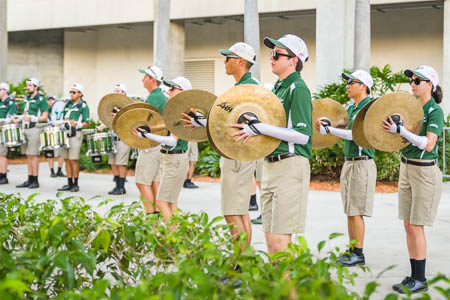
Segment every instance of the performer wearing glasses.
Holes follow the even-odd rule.
[[[424,226],[431,226],[434,222],[442,192],[442,173],[437,165],[438,151],[438,145],[437,141],[442,132],[444,121],[443,111],[439,105],[442,101],[442,91],[439,85],[439,75],[432,67],[424,65],[412,70],[405,70],[405,75],[409,77],[413,94],[422,102],[424,117],[422,128],[418,135],[409,132],[403,125],[402,121],[394,123],[390,117],[389,122],[385,121],[383,126],[386,131],[398,134],[412,143],[401,150],[400,176],[398,185],[399,211],[399,218],[403,220],[406,233],[406,240],[411,266],[411,276],[405,277],[401,283],[393,285],[393,290],[403,294],[405,287],[414,293],[426,290],[428,285],[425,275],[425,270],[427,246],[424,230]]]
[[[26,81],[28,95],[25,101],[25,105],[24,114],[15,120],[16,123],[23,122],[24,129],[24,133],[26,140],[26,144],[22,145],[22,153],[27,155],[28,175],[28,180],[19,185],[15,186],[18,188],[23,188],[27,187],[32,189],[39,188],[38,176],[39,168],[40,142],[40,135],[43,131],[43,127],[47,126],[48,112],[48,104],[44,95],[39,93],[39,81],[35,78],[31,78]]]
[[[10,97],[9,92],[10,88],[8,84],[3,81],[0,85],[0,123],[7,124],[11,123],[13,120],[12,116],[16,113],[16,106],[14,100]],[[0,184],[8,184],[7,173],[8,162],[7,158],[8,150],[7,146],[0,143]]]
[[[84,93],[84,88],[81,84],[77,83],[72,85],[70,92],[71,99],[65,106],[63,116],[64,114],[64,121],[69,123],[58,123],[59,126],[64,125],[68,131],[69,143],[70,147],[61,149],[61,155],[65,160],[68,183],[57,191],[65,191],[78,192],[79,190],[78,182],[79,176],[79,161],[78,163],[80,149],[83,139],[83,134],[81,130],[89,126],[89,108],[83,99]]]
[[[349,106],[347,110],[349,117],[349,130],[335,128],[317,119],[316,126],[322,135],[328,134],[332,134],[344,139],[344,148],[345,162],[342,168],[340,180],[341,193],[345,213],[347,217],[349,240],[357,242],[344,255],[339,258],[338,262],[348,267],[365,264],[365,258],[363,252],[363,246],[365,230],[364,216],[371,217],[372,215],[377,173],[376,165],[374,161],[374,149],[363,149],[353,141],[352,132],[352,126],[358,112],[370,101],[369,94],[373,84],[373,80],[370,74],[363,70],[358,70],[350,74],[342,73],[342,77],[347,80],[347,93],[348,97],[354,100],[354,104]]]

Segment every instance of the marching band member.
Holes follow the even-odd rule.
[[[427,290],[428,284],[425,275],[425,270],[427,250],[427,244],[424,230],[424,226],[431,226],[434,222],[442,193],[442,173],[437,165],[438,153],[438,140],[442,133],[444,124],[444,114],[442,109],[439,105],[442,101],[442,91],[439,85],[439,76],[435,69],[429,66],[424,65],[412,70],[405,70],[405,75],[410,78],[410,84],[414,95],[420,100],[423,107],[424,118],[421,130],[418,135],[409,132],[403,125],[402,121],[396,123],[390,118],[389,122],[385,121],[383,125],[385,131],[400,135],[412,143],[401,150],[401,160],[398,187],[398,203],[399,219],[403,220],[406,233],[406,240],[411,266],[411,276],[405,277],[401,283],[393,285],[393,289],[400,293],[404,293],[403,288],[407,288],[413,293]]]
[[[368,217],[372,216],[377,174],[377,169],[374,160],[374,150],[362,148],[353,141],[352,132],[353,121],[358,113],[370,100],[369,94],[373,84],[373,80],[370,74],[363,70],[358,70],[350,74],[342,73],[342,77],[347,80],[346,88],[348,97],[354,100],[354,104],[348,107],[347,111],[349,118],[349,130],[335,128],[317,119],[316,126],[322,135],[331,134],[344,139],[344,148],[345,162],[342,168],[340,180],[341,192],[344,210],[347,217],[349,240],[358,242],[337,261],[348,267],[365,264],[365,258],[363,252],[363,246],[365,230],[364,216]]]
[[[0,85],[0,122],[7,124],[11,123],[13,120],[12,116],[16,113],[16,106],[14,100],[9,96],[9,92],[10,88],[8,84],[3,81]],[[7,174],[8,162],[7,158],[8,150],[7,146],[0,143],[0,184],[8,184]]]
[[[144,200],[144,204],[147,214],[159,213],[156,208],[156,198],[160,184],[161,168],[160,164],[161,160],[160,146],[158,146],[153,148],[140,151],[136,164],[136,184],[139,190],[140,194]],[[156,107],[162,115],[167,100],[160,87],[163,80],[163,75],[162,70],[155,66],[151,66],[146,69],[141,69],[138,71],[144,74],[142,81],[149,94],[145,102]]]
[[[56,100],[55,96],[48,96],[47,101],[49,108],[49,114],[48,123],[55,127],[56,122],[62,119],[64,108],[64,101],[60,100]],[[49,165],[51,173],[51,177],[66,177],[66,175],[62,173],[62,169],[64,162],[64,158],[60,154],[60,149],[56,149],[52,151],[54,154],[52,158],[48,158]],[[58,170],[55,174],[54,166],[54,162],[56,158],[58,162]]]
[[[19,185],[15,186],[18,188],[39,188],[38,176],[39,168],[40,142],[40,135],[43,131],[43,127],[46,125],[48,117],[48,104],[44,95],[39,93],[39,81],[35,78],[31,78],[26,81],[28,95],[25,101],[25,105],[24,114],[14,121],[17,123],[22,122],[24,129],[24,133],[26,140],[26,144],[22,145],[22,153],[27,155],[28,173],[28,180]]]
[[[242,129],[232,134],[239,141],[245,142],[249,139],[259,134],[269,135],[282,141],[275,151],[266,158],[264,164],[261,196],[263,228],[265,235],[269,253],[273,254],[286,249],[291,241],[292,234],[303,233],[305,228],[307,201],[310,177],[310,166],[309,161],[312,151],[312,105],[310,91],[301,77],[300,73],[309,56],[306,44],[301,38],[292,34],[288,34],[277,40],[269,38],[264,38],[264,44],[273,50],[271,54],[272,72],[278,76],[273,92],[280,98],[286,112],[287,128],[283,128],[263,123],[247,115],[248,124],[233,124],[229,126]]]
[[[145,138],[151,139],[162,144],[161,149],[161,160],[162,170],[161,183],[156,198],[156,204],[163,216],[166,220],[176,213],[178,197],[183,185],[189,167],[188,152],[188,142],[177,137],[169,133],[168,136],[162,136],[150,133],[144,126],[133,130],[134,135]],[[183,91],[192,89],[190,81],[183,77],[178,77],[171,81],[164,81],[164,84],[169,87],[169,94],[170,98]]]
[[[71,99],[65,106],[63,116],[65,123],[58,122],[59,125],[64,125],[68,130],[69,148],[64,148],[61,150],[61,154],[66,163],[66,171],[68,180],[68,184],[57,190],[60,191],[65,191],[78,192],[79,190],[78,182],[79,176],[79,154],[81,145],[83,141],[83,134],[81,130],[89,126],[89,107],[83,98],[84,94],[84,87],[78,83],[72,85],[70,92]]]

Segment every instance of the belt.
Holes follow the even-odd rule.
[[[374,159],[368,156],[357,156],[355,157],[345,157],[345,161],[356,161],[365,160],[369,160]]]
[[[291,157],[296,156],[295,154],[291,153],[284,153],[276,156],[266,157],[265,159],[266,161],[272,163],[270,162],[275,162]]]
[[[160,152],[164,154],[181,154],[186,152],[186,150],[173,150],[161,149]]]
[[[36,126],[36,122],[30,122],[26,127],[25,125],[25,129],[30,129],[35,127]]]
[[[408,164],[414,165],[417,166],[432,166],[436,164],[436,162],[435,160],[431,161],[423,162],[409,160],[403,156],[401,158],[401,162]]]

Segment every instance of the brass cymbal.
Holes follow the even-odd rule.
[[[124,107],[120,109],[120,110],[113,119],[112,128],[115,132],[117,121],[123,114],[129,110],[137,108],[144,108],[152,110],[158,113],[159,113],[159,110],[155,107],[152,105],[145,103],[140,102],[138,103],[134,103],[127,105]]]
[[[209,124],[211,123],[207,122],[206,130],[207,134],[207,137],[209,141],[211,148],[221,156],[226,158],[228,159],[232,159],[226,155],[222,152],[220,150],[214,143],[212,138],[211,137]]]
[[[367,111],[376,100],[371,100],[373,101],[368,102],[357,114],[353,122],[352,127],[352,133],[353,141],[358,145],[366,149],[373,149],[373,147],[366,138],[365,134],[364,133],[364,121]]]
[[[185,123],[179,119],[182,117],[181,113],[189,114],[191,108],[195,108],[198,112],[202,113],[205,117],[208,115],[211,106],[217,97],[213,94],[209,92],[201,90],[188,90],[180,93],[169,99],[164,109],[163,117],[169,131],[179,138],[189,141],[198,142],[206,141],[208,138],[206,128],[197,128],[193,129],[184,127]]]
[[[142,149],[150,149],[160,144],[150,139],[145,139],[137,137],[132,133],[132,130],[140,126],[148,126],[152,133],[164,136],[166,136],[168,132],[164,124],[163,118],[159,113],[147,108],[134,108],[123,113],[116,121],[115,132],[124,143],[133,148]]]
[[[118,107],[120,109],[129,104],[134,103],[134,100],[124,95],[116,93],[112,93],[104,96],[100,101],[98,108],[98,115],[101,122],[106,126],[111,129],[113,128],[113,118],[110,114],[113,110],[114,107]]]
[[[330,121],[330,125],[335,128],[346,129],[348,128],[349,122],[348,114],[343,105],[336,101],[328,98],[312,100],[313,109],[312,116],[313,127],[312,146],[313,149],[320,149],[324,148],[329,147],[337,143],[341,139],[338,137],[330,134],[322,135],[320,133],[315,126],[315,122],[318,120],[326,120]]]
[[[236,137],[230,135],[240,129],[230,127],[231,124],[240,123],[244,114],[254,115],[262,122],[281,127],[286,127],[286,116],[284,108],[280,100],[270,91],[258,85],[245,84],[232,87],[216,99],[209,113],[208,120],[210,140],[226,157],[241,161],[255,161],[268,155],[274,151],[280,143],[280,140],[264,135],[258,135],[250,139],[245,143],[235,142]]]
[[[404,92],[393,92],[380,97],[368,110],[365,116],[364,125],[364,133],[366,138],[375,149],[388,152],[399,150],[410,144],[411,143],[398,134],[386,132],[382,126],[383,120],[387,120],[388,117],[396,114],[401,116],[403,120],[403,126],[409,131],[415,134],[420,132],[423,122],[424,115],[422,106],[420,100],[408,93]]]

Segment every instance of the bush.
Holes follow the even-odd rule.
[[[215,151],[211,147],[209,141],[208,141],[198,143],[199,153],[199,157],[198,161],[196,165],[196,173],[200,175],[216,177],[220,177],[220,166],[219,168],[220,155]]]
[[[303,237],[299,237],[295,244],[290,244],[288,250],[271,256],[250,247],[242,252],[240,243],[233,244],[228,225],[222,225],[222,216],[210,220],[207,214],[178,214],[164,224],[156,215],[146,216],[140,203],[134,203],[128,206],[122,204],[111,207],[104,217],[97,214],[82,198],[70,197],[38,203],[33,200],[33,196],[23,199],[16,195],[0,194],[0,299],[46,299],[51,298],[66,299],[177,299],[287,299],[298,294],[303,299],[369,299],[377,287],[377,282],[369,282],[363,295],[348,291],[344,286],[353,285],[357,274],[337,264],[338,247],[325,252],[327,241],[320,242],[317,246],[318,256],[312,253]],[[225,277],[242,280],[241,288],[235,290],[231,282],[225,284],[220,281]],[[443,274],[430,281],[432,285],[439,281],[450,282]],[[232,270],[237,263],[242,267],[241,274]],[[441,287],[440,291],[444,295],[450,291]],[[397,299],[396,295],[390,294],[386,299]],[[331,234],[328,241],[341,235]],[[245,243],[245,237],[241,236],[239,242]],[[368,267],[362,267],[362,271],[368,271]],[[109,203],[105,200],[101,205]]]
[[[341,169],[344,162],[343,145],[343,141],[341,141],[334,146],[318,150],[313,150],[313,156],[311,160],[311,165],[312,175],[319,176],[326,176],[330,178],[338,179],[340,174]],[[381,69],[378,67],[371,67],[370,73],[374,81],[374,85],[371,92],[373,98],[383,95],[389,92],[398,91],[400,84],[408,82],[408,78],[401,72],[393,73],[390,66],[386,65]],[[397,151],[391,153],[375,150],[375,161],[377,165],[377,180],[390,180],[388,181],[398,180],[399,170],[399,154]],[[348,105],[350,100],[347,96],[346,86],[346,82],[343,78],[339,83],[333,83],[325,86],[317,93],[312,96],[316,99],[325,98],[330,98],[337,101],[342,104]],[[343,70],[351,74],[352,70]]]

